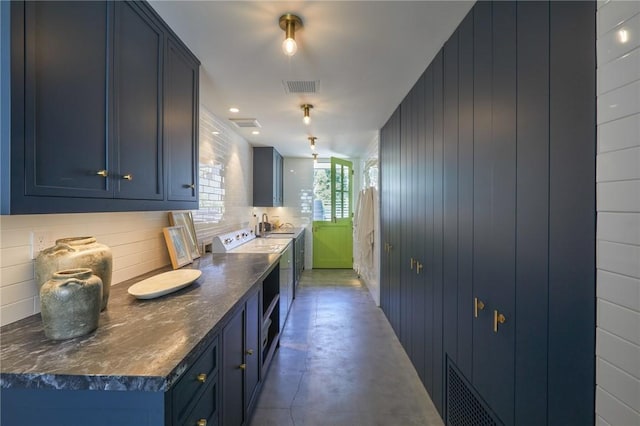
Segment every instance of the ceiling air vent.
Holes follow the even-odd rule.
[[[283,81],[284,88],[286,93],[291,94],[298,94],[300,93],[304,94],[315,93],[319,92],[320,80],[310,81],[305,81],[297,80],[295,81]]]
[[[255,118],[230,118],[229,120],[239,128],[260,128],[261,126]]]

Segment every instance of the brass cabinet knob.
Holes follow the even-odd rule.
[[[504,324],[506,321],[506,317],[501,313],[500,313],[496,310],[494,310],[494,321],[493,330],[496,334],[498,331],[498,324]]]
[[[480,300],[476,297],[474,299],[474,317],[477,318],[478,316],[478,311],[483,310],[485,306],[485,304]]]
[[[204,373],[199,373],[196,378],[198,382],[204,383],[206,381],[207,377],[208,376]]]
[[[207,420],[205,419],[200,419],[198,420],[196,425],[199,426],[206,426],[207,424]]]
[[[185,188],[194,189],[195,189],[195,184],[186,184],[182,186]]]
[[[131,174],[127,174],[122,176],[122,179],[131,181],[133,179],[133,175]]]
[[[419,263],[421,262],[416,261],[416,273],[419,274],[420,274],[420,272],[423,268],[423,264]]]
[[[239,369],[244,370],[246,369],[246,364],[242,363],[244,364],[241,364],[239,365]]]
[[[247,355],[253,355],[254,351],[253,349],[249,349],[246,351]]]
[[[108,171],[106,170],[100,170],[96,172],[96,175],[101,176],[106,178],[107,176],[108,178]]]

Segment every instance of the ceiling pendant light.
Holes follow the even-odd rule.
[[[283,15],[279,19],[279,25],[281,29],[285,31],[285,39],[282,45],[282,49],[284,53],[288,56],[292,56],[296,53],[297,49],[297,45],[295,39],[295,34],[296,26],[300,28],[303,26],[302,21],[298,16],[288,13]]]
[[[314,153],[312,154],[313,158],[314,166],[317,165],[317,160],[318,154],[316,153]]]
[[[301,110],[302,108],[304,113],[303,118],[303,122],[307,125],[309,125],[311,120],[310,117],[309,111],[313,108],[313,105],[309,104],[304,104],[302,105],[301,106]]]
[[[316,147],[315,144],[315,140],[316,142],[317,137],[308,137],[308,139],[310,142],[310,146],[311,150],[315,151]]]

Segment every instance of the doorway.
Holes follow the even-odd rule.
[[[352,162],[332,157],[330,162],[317,162],[314,166],[314,217],[312,230],[313,234],[313,269],[327,269],[352,268],[353,264],[352,204],[353,170]]]

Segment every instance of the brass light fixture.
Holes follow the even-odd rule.
[[[300,28],[304,27],[302,21],[298,16],[288,13],[283,15],[279,19],[279,25],[281,29],[285,31],[285,39],[282,45],[282,49],[284,53],[288,56],[292,56],[296,53],[297,49],[297,44],[295,40],[295,33],[296,27]]]
[[[308,137],[308,139],[310,142],[310,146],[311,150],[315,151],[316,145],[315,147],[315,142],[317,138],[318,137]]]
[[[318,154],[316,153],[314,153],[312,154],[313,158],[314,166],[317,165],[317,160]]]
[[[303,122],[307,125],[309,125],[311,120],[310,117],[309,112],[313,107],[313,105],[309,104],[304,104],[302,105],[301,106],[301,110],[302,108],[304,113],[303,118]]]

